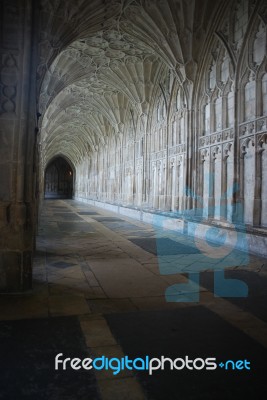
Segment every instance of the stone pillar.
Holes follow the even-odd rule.
[[[237,202],[241,202],[239,203],[242,204],[242,214],[239,213],[237,208],[234,211],[233,218],[233,222],[238,223],[243,223],[244,219],[244,206],[243,208],[244,202],[244,162],[245,162],[244,158],[246,153],[246,147],[241,145],[240,152],[239,173],[239,195],[238,197],[235,193],[235,207]]]
[[[222,220],[226,220],[227,218],[227,203],[228,199],[227,184],[228,179],[227,174],[227,164],[229,155],[228,153],[228,149],[224,149],[224,151],[222,156],[221,183],[221,190],[220,209],[220,216]]]
[[[196,215],[199,216],[203,216],[203,212],[204,204],[203,206],[204,198],[204,169],[205,157],[205,153],[206,149],[205,149],[200,152],[199,159],[198,178],[197,192],[196,201]]]
[[[37,36],[33,32],[34,11],[33,7],[34,1],[5,0],[0,3],[0,22],[2,34],[0,38],[0,154],[0,224],[1,228],[0,241],[0,292],[16,292],[30,289],[32,282],[32,254],[34,245],[35,219],[35,196],[34,177],[36,173],[34,169],[34,162],[36,146],[36,106],[35,95],[36,63],[37,59],[32,40]]]
[[[259,144],[258,148],[255,153],[256,162],[255,164],[256,168],[255,173],[255,187],[253,215],[253,225],[255,226],[259,226],[261,225],[262,203],[262,197],[261,193],[262,183],[262,154],[264,150]]]
[[[185,115],[186,121],[185,132],[187,133],[185,143],[186,141],[186,149],[185,168],[183,172],[185,179],[185,201],[184,208],[190,210],[193,206],[193,202],[192,193],[194,189],[193,187],[193,183],[192,179],[193,175],[193,166],[194,168],[193,161],[194,143],[193,139],[194,133],[193,125],[194,111],[192,110],[187,110]]]
[[[175,173],[176,167],[174,159],[173,161],[172,159],[169,165],[169,191],[168,202],[168,206],[171,211],[174,211],[176,208],[175,200],[176,196],[176,188],[177,176]]]
[[[208,179],[209,194],[208,203],[208,218],[212,218],[214,217],[214,213],[215,201],[214,195],[215,189],[214,191],[215,179],[215,169],[216,151],[211,149],[210,152],[210,158],[209,173],[207,178],[204,179]]]

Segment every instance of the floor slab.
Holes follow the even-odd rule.
[[[266,371],[264,366],[267,344],[267,311],[266,304],[267,282],[267,264],[265,259],[250,255],[232,254],[227,265],[201,254],[201,241],[188,238],[121,215],[71,200],[50,200],[44,202],[40,220],[33,274],[33,290],[26,293],[0,296],[0,346],[6,358],[9,350],[10,358],[8,366],[2,375],[10,387],[0,393],[0,398],[9,399],[35,400],[37,391],[39,399],[68,400],[100,399],[105,400],[165,400],[179,398],[186,400],[220,400],[244,398],[261,398],[259,392],[266,389]],[[254,370],[229,373],[219,367],[213,375],[207,371],[158,371],[150,377],[148,372],[125,371],[115,376],[111,371],[93,371],[85,383],[83,374],[55,374],[49,359],[53,351],[65,352],[74,356],[89,354],[93,357],[105,356],[111,358],[151,356],[167,356],[174,358],[188,354],[197,357],[211,356],[223,361],[227,358],[249,358]],[[248,288],[247,296],[240,298],[232,291],[232,297],[220,297],[216,292],[214,282],[216,273],[224,277],[223,284],[237,280]],[[21,366],[25,357],[29,358],[26,364],[29,371],[20,369],[14,370],[15,354],[19,353],[18,360]],[[12,386],[10,382],[15,380],[15,372],[19,382]],[[39,357],[44,358],[43,365],[39,361]]]

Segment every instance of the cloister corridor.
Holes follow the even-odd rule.
[[[0,0],[0,400],[265,400],[267,395],[267,1],[260,0]]]

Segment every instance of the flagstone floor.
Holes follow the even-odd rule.
[[[1,380],[0,399],[43,399],[162,400],[178,399],[187,400],[255,398],[255,393],[267,392],[265,359],[267,354],[267,260],[253,255],[235,254],[232,264],[225,271],[226,282],[248,287],[248,296],[244,298],[232,295],[219,298],[213,276],[221,276],[213,257],[205,263],[199,250],[198,241],[98,208],[71,200],[44,200],[41,214],[34,266],[32,291],[21,294],[6,294],[0,296],[0,347],[2,355],[0,359]],[[82,372],[78,371],[54,371],[54,359],[57,353],[75,357],[93,356],[122,357],[126,355],[133,357],[159,357],[163,355],[173,358],[188,355],[194,358],[216,357],[219,362],[229,359],[250,359],[252,367],[250,371],[231,371],[219,370],[214,373],[205,371],[157,371],[150,377],[146,371],[124,371],[115,376],[111,371]]]

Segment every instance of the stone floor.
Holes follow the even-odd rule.
[[[201,242],[97,208],[71,200],[45,200],[41,216],[34,267],[33,291],[22,294],[2,295],[0,299],[0,382],[0,399],[20,400],[49,399],[156,400],[168,400],[172,399],[191,400],[265,399],[267,394],[266,374],[267,338],[267,260],[238,252],[229,257],[224,280],[220,255],[209,259],[201,254]],[[105,356],[110,357],[169,357],[173,359],[188,356],[195,358],[216,357],[217,361],[248,359],[251,363],[251,370],[226,370],[222,367],[213,371],[165,370],[149,375],[147,371],[124,371],[115,376],[111,371],[54,371],[54,360],[57,353],[62,353],[67,357]],[[243,298],[237,294],[248,286],[248,296]],[[223,292],[226,283],[230,283],[230,289]],[[214,254],[219,254],[220,249],[214,246]]]

